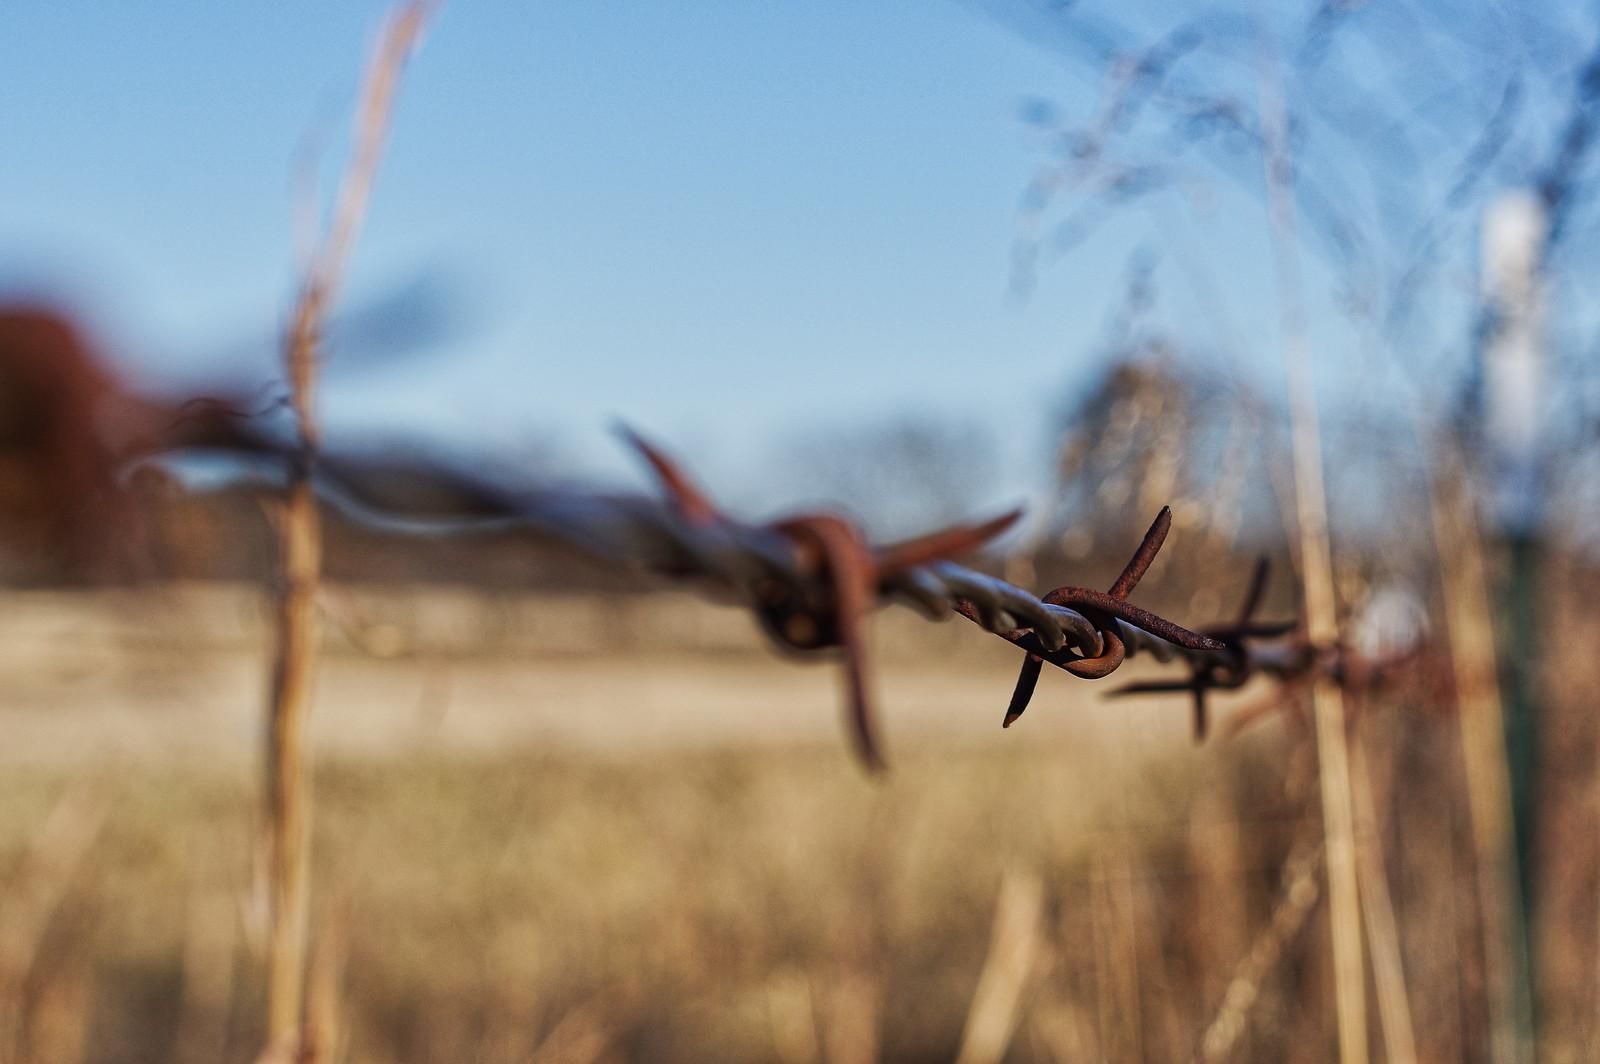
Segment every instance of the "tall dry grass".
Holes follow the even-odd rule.
[[[343,1018],[350,1060],[522,1059],[564,1043],[598,1046],[596,1059],[954,1059],[1055,1059],[1043,1015],[1078,1015],[1079,1039],[1116,1058],[1137,1044],[1147,1060],[1189,1055],[1215,1003],[1189,972],[1211,953],[1197,881],[1231,881],[1253,937],[1294,823],[1265,764],[1240,747],[1227,811],[1256,811],[1232,868],[1186,846],[1189,823],[1171,801],[1194,762],[1130,773],[1138,797],[1106,803],[1104,779],[1061,772],[1060,752],[1014,743],[1001,750],[909,749],[890,787],[867,784],[835,748],[694,754],[584,762],[524,755],[488,760],[324,764],[319,773],[318,866],[348,884],[348,956]],[[187,844],[249,819],[249,793],[230,777],[171,778],[158,771],[134,775],[79,886],[100,922],[54,928],[56,954],[88,959],[94,975],[85,1060],[169,1059],[221,1044],[220,1060],[249,1060],[264,1033],[255,1003],[266,990],[255,966],[224,958],[254,955],[246,905],[250,855],[240,835],[201,849]],[[0,800],[0,859],[63,784],[42,773]],[[1320,1009],[1287,1031],[1255,1030],[1263,1046],[1299,1037],[1326,1046],[1332,1029]],[[235,932],[223,930],[216,914],[232,907]],[[1103,819],[1113,803],[1123,822]],[[1107,861],[1108,842],[1125,856]]]
[[[276,631],[265,739],[265,815],[270,907],[267,1038],[274,1052],[303,1059],[305,1045],[325,1045],[328,1035],[304,1030],[311,899],[309,840],[312,804],[307,737],[317,645],[317,601],[321,568],[321,528],[310,474],[322,440],[315,391],[325,316],[336,295],[366,212],[382,151],[398,76],[419,35],[432,4],[418,2],[396,9],[382,32],[364,82],[354,132],[354,153],[340,184],[328,229],[311,254],[285,343],[284,361],[298,441],[298,456],[283,504],[276,514],[281,567],[276,589]]]
[[[1275,54],[1264,56],[1261,90],[1264,168],[1282,322],[1282,347],[1288,383],[1296,533],[1306,635],[1315,645],[1336,645],[1340,638],[1314,371],[1300,278],[1299,247],[1289,141],[1289,113]],[[1329,677],[1312,680],[1311,696],[1316,735],[1335,980],[1335,1000],[1340,1025],[1339,1056],[1343,1064],[1363,1064],[1368,1058],[1366,982],[1354,810],[1344,690]],[[1404,991],[1403,982],[1395,989],[1380,979],[1380,989]],[[1394,971],[1399,965],[1379,963],[1379,971]],[[1410,1008],[1401,1000],[1390,1011]],[[1391,1041],[1390,1057],[1398,1056]]]

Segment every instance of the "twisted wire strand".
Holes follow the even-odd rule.
[[[327,458],[320,461],[311,476],[320,498],[344,518],[361,527],[405,536],[452,537],[515,529],[536,532],[596,557],[674,578],[695,577],[717,590],[743,595],[765,578],[799,586],[816,582],[816,574],[804,567],[791,539],[769,527],[722,518],[711,526],[686,521],[669,502],[642,494],[589,492],[561,487],[512,491],[457,470],[427,464]],[[1077,609],[1051,603],[998,577],[949,561],[938,561],[886,575],[879,584],[879,602],[903,604],[932,621],[960,615],[995,635],[1011,635],[1053,654],[1065,650],[1090,658],[1103,652],[1103,640],[1095,622]],[[270,452],[174,452],[147,460],[193,493],[244,488],[275,492],[287,481],[287,458]],[[1178,659],[1221,666],[1232,661],[1226,646],[1195,633],[1189,646],[1177,644],[1120,619],[1110,619],[1131,654],[1148,654],[1161,663]],[[412,509],[396,499],[383,482],[403,479],[414,497],[449,498],[452,505]]]
[[[1195,632],[1125,601],[1162,544],[1170,519],[1164,509],[1110,593],[1068,586],[1040,595],[945,557],[974,549],[1010,524],[1016,515],[941,531],[901,545],[872,546],[855,527],[833,513],[801,515],[765,525],[743,521],[721,514],[673,461],[630,432],[624,434],[654,468],[665,494],[601,493],[568,487],[518,489],[459,469],[389,457],[320,455],[311,463],[310,480],[322,501],[357,526],[408,536],[451,537],[507,530],[534,532],[600,559],[675,578],[693,578],[703,590],[751,609],[774,642],[800,652],[843,649],[849,671],[853,728],[860,753],[871,768],[881,766],[856,612],[897,602],[934,621],[958,615],[1025,651],[1024,666],[1004,722],[1009,725],[1025,708],[1043,662],[1090,679],[1110,675],[1130,656],[1185,664],[1189,679],[1130,684],[1112,693],[1189,692],[1195,701],[1197,734],[1204,735],[1206,691],[1239,687],[1259,673],[1288,685],[1320,670],[1342,682],[1356,673],[1334,648],[1312,648],[1286,624],[1253,623],[1266,573],[1258,570],[1237,623]],[[271,492],[284,487],[302,456],[266,445],[217,452],[170,452],[144,458],[189,491],[247,488]]]

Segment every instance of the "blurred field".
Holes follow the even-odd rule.
[[[770,658],[742,617],[673,596],[615,603],[390,591],[342,598],[367,647],[337,645],[319,677],[317,855],[323,941],[343,941],[349,1060],[710,1059],[937,1059],[954,1057],[984,960],[1002,874],[1042,877],[1046,912],[1014,1056],[1025,1060],[1186,1056],[1252,927],[1270,912],[1279,863],[1300,810],[1248,751],[1279,746],[1272,726],[1254,744],[1193,749],[1177,705],[1101,707],[1085,685],[1046,685],[1033,712],[1009,732],[997,727],[1016,655],[957,629],[880,618],[887,730],[896,767],[885,781],[864,779],[839,736],[834,672]],[[263,690],[260,606],[246,589],[193,587],[163,592],[20,592],[6,596],[4,655],[13,686],[0,716],[9,786],[0,797],[0,872],[16,901],[0,920],[0,986],[22,1060],[251,1060],[261,1047],[259,955],[265,913],[253,850],[259,806],[252,771]],[[1178,919],[1215,882],[1227,883],[1227,934]],[[597,625],[624,644],[614,656],[594,653]],[[936,645],[921,664],[905,656],[914,632]],[[1278,1045],[1280,1019],[1257,1037]],[[1332,1036],[1317,1018],[1315,1046]]]
[[[511,748],[617,755],[680,748],[834,742],[840,731],[837,673],[817,661],[801,667],[773,657],[748,616],[677,593],[629,597],[535,594],[497,596],[463,590],[399,588],[331,591],[325,623],[331,647],[317,682],[321,706],[313,719],[317,748],[340,756],[392,756],[417,752],[502,753]],[[245,585],[195,585],[153,590],[9,592],[0,621],[0,665],[10,679],[0,762],[58,765],[151,761],[237,768],[257,757],[268,617],[261,596]],[[933,627],[903,611],[887,611],[874,628],[890,742],[937,740],[959,744],[1017,741],[998,727],[1017,663],[1016,653],[994,640],[974,639],[970,624],[957,618]],[[1092,688],[1064,682],[1046,688],[1040,709],[1022,725],[1034,740],[1105,745],[1105,715]],[[1113,735],[1117,749],[1185,746],[1187,730],[1172,706],[1122,703],[1110,712],[1129,725]]]
[[[1039,895],[1038,920],[1025,919],[1008,1060],[1291,1060],[1330,1060],[1335,1043],[1313,758],[1292,719],[1194,747],[1183,702],[1102,702],[1095,687],[1047,675],[1033,710],[1010,731],[997,726],[1017,660],[1008,646],[891,610],[874,619],[893,772],[866,779],[840,734],[835,670],[772,657],[745,616],[674,593],[639,596],[501,594],[403,586],[329,589],[316,715],[319,986],[341,1014],[345,1060],[954,1060],[990,954],[997,899]],[[246,585],[193,584],[126,590],[7,592],[0,616],[0,653],[9,683],[0,718],[8,786],[0,797],[0,1028],[15,1061],[252,1061],[260,1054],[264,925],[257,752],[267,653],[262,599]],[[1371,763],[1372,828],[1386,861],[1420,1060],[1487,1060],[1481,929],[1455,719],[1403,696],[1366,707],[1355,728]],[[1585,569],[1561,580],[1549,683],[1540,940],[1547,1060],[1581,1060],[1592,1031],[1594,896],[1592,672]]]
[[[1163,898],[1202,886],[1185,866],[1182,824],[1163,823],[1155,793],[1181,785],[1167,775],[1129,778],[1137,797],[1107,801],[1103,780],[1070,774],[1049,751],[1019,743],[1009,748],[905,755],[892,783],[870,784],[835,750],[683,752],[664,759],[557,760],[529,751],[473,759],[412,757],[383,764],[330,760],[320,773],[319,878],[349,924],[350,1060],[526,1060],[566,1025],[595,1040],[595,1059],[816,1059],[818,1043],[870,1039],[881,1021],[882,1050],[889,1059],[953,1058],[984,955],[1001,871],[1026,867],[1044,876],[1051,897],[1047,940],[1063,975],[1041,991],[1019,1053],[1027,1059],[1077,1059],[1098,1037],[1153,1040],[1155,1059],[1184,1055],[1177,988],[1157,974],[1129,983],[1127,935],[1151,936],[1134,954],[1152,960],[1206,937],[1148,920]],[[102,781],[113,807],[85,867],[71,879],[29,993],[94,1002],[75,1016],[90,1060],[251,1059],[259,1046],[256,966],[246,962],[263,915],[250,889],[251,792],[236,780],[139,768]],[[0,836],[8,869],[69,787],[57,773],[18,773],[0,805]],[[1271,891],[1273,843],[1287,830],[1269,803],[1233,855],[1239,890]],[[1155,828],[1177,852],[1135,852]],[[838,1045],[828,1059],[861,1059],[871,1048]]]

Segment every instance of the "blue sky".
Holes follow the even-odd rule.
[[[405,79],[383,172],[347,290],[353,299],[430,272],[465,294],[462,331],[424,359],[331,380],[325,405],[336,432],[375,429],[445,438],[466,448],[505,451],[553,436],[583,469],[614,467],[611,419],[624,417],[733,479],[789,430],[903,413],[974,421],[1001,438],[1008,461],[1042,466],[1045,415],[1068,381],[1085,379],[1125,285],[1128,252],[1144,242],[1199,249],[1240,300],[1234,307],[1179,282],[1164,296],[1210,345],[1250,336],[1248,357],[1275,359],[1270,260],[1256,202],[1224,187],[1198,199],[1198,220],[1182,206],[1130,212],[1050,268],[1029,300],[1007,292],[1019,195],[1043,156],[1017,111],[1028,96],[1091,100],[1098,86],[969,3],[891,0],[870,4],[446,3]],[[273,333],[292,291],[292,168],[309,136],[338,144],[383,3],[89,4],[9,0],[0,16],[0,284],[41,286],[76,299],[130,363],[204,379],[216,354]],[[1227,242],[1201,242],[1205,225],[1228,231]],[[1027,487],[1020,474],[996,490]]]

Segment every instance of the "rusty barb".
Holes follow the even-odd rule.
[[[806,652],[837,648],[844,652],[849,722],[859,755],[871,770],[885,767],[876,724],[863,622],[888,582],[917,567],[971,552],[1008,529],[1022,516],[1019,509],[980,524],[952,527],[913,540],[881,548],[872,547],[858,528],[842,516],[825,512],[794,515],[765,525],[765,530],[788,541],[794,566],[788,573],[766,572],[747,587],[762,626],[775,641],[793,650]],[[712,536],[723,536],[733,543],[741,527],[716,508],[676,463],[632,430],[624,428],[622,433],[653,469],[672,507],[685,522]]]
[[[1125,621],[1180,647],[1196,652],[1225,650],[1222,644],[1191,632],[1126,602],[1128,596],[1152,565],[1171,528],[1171,508],[1163,507],[1136,551],[1108,592],[1102,593],[1085,588],[1064,585],[1049,592],[1041,600],[1047,604],[1077,609],[1093,623],[1101,644],[1097,653],[1084,655],[1061,650],[1043,654],[1030,649],[1024,662],[1002,725],[1009,728],[1028,707],[1046,659],[1079,678],[1098,679],[1112,674],[1126,660],[1128,643],[1123,638],[1118,621]],[[1028,640],[1028,632],[1017,631],[1012,641],[1024,646]]]
[[[1205,739],[1208,729],[1208,692],[1240,690],[1257,676],[1267,676],[1278,682],[1263,699],[1234,711],[1227,730],[1231,736],[1276,712],[1297,709],[1314,681],[1324,677],[1353,692],[1369,692],[1389,687],[1420,663],[1422,648],[1416,645],[1386,658],[1365,657],[1341,643],[1321,645],[1309,641],[1297,621],[1261,622],[1254,619],[1266,590],[1270,569],[1267,559],[1258,559],[1239,611],[1231,624],[1201,629],[1208,636],[1222,643],[1228,651],[1222,660],[1207,660],[1195,655],[1187,659],[1190,671],[1188,679],[1134,682],[1108,692],[1114,698],[1170,693],[1188,693],[1192,703],[1195,740]],[[1436,685],[1437,679],[1421,669],[1420,678]]]
[[[1243,687],[1262,667],[1259,653],[1252,653],[1254,641],[1287,636],[1298,627],[1295,621],[1259,623],[1253,620],[1265,593],[1270,567],[1267,558],[1258,560],[1239,612],[1231,625],[1208,627],[1203,632],[1224,645],[1227,654],[1220,660],[1189,659],[1190,677],[1183,681],[1158,681],[1127,684],[1111,692],[1114,697],[1171,692],[1188,692],[1192,696],[1194,733],[1197,740],[1204,739],[1208,730],[1207,692],[1214,690],[1231,690]],[[1295,672],[1299,673],[1302,653],[1291,653],[1288,660],[1296,664]]]
[[[532,530],[604,559],[673,577],[690,578],[747,606],[776,646],[800,654],[839,654],[843,659],[848,727],[858,754],[870,770],[884,767],[867,642],[867,613],[895,601],[938,621],[957,614],[1025,651],[1023,668],[1003,721],[1009,727],[1026,710],[1045,662],[1083,679],[1103,679],[1136,654],[1189,666],[1187,681],[1130,684],[1114,694],[1188,691],[1194,699],[1196,733],[1205,733],[1207,692],[1239,687],[1257,675],[1273,676],[1284,690],[1317,671],[1355,679],[1343,656],[1310,648],[1301,640],[1272,643],[1296,630],[1294,622],[1260,623],[1253,619],[1265,589],[1265,566],[1259,566],[1235,621],[1225,626],[1192,631],[1128,601],[1154,561],[1171,527],[1171,512],[1164,507],[1109,591],[1063,585],[1041,596],[950,560],[976,552],[1016,523],[1020,510],[887,545],[873,545],[856,524],[836,512],[808,512],[761,524],[742,521],[723,513],[678,462],[628,428],[619,432],[652,470],[663,498],[553,488],[517,491],[459,470],[380,459],[325,456],[312,474],[319,497],[358,524],[404,534],[447,535],[487,528]],[[272,491],[284,484],[291,455],[231,452],[237,470],[219,477],[213,451],[200,477],[186,478],[181,454],[161,460],[167,472],[198,487],[253,485]]]

